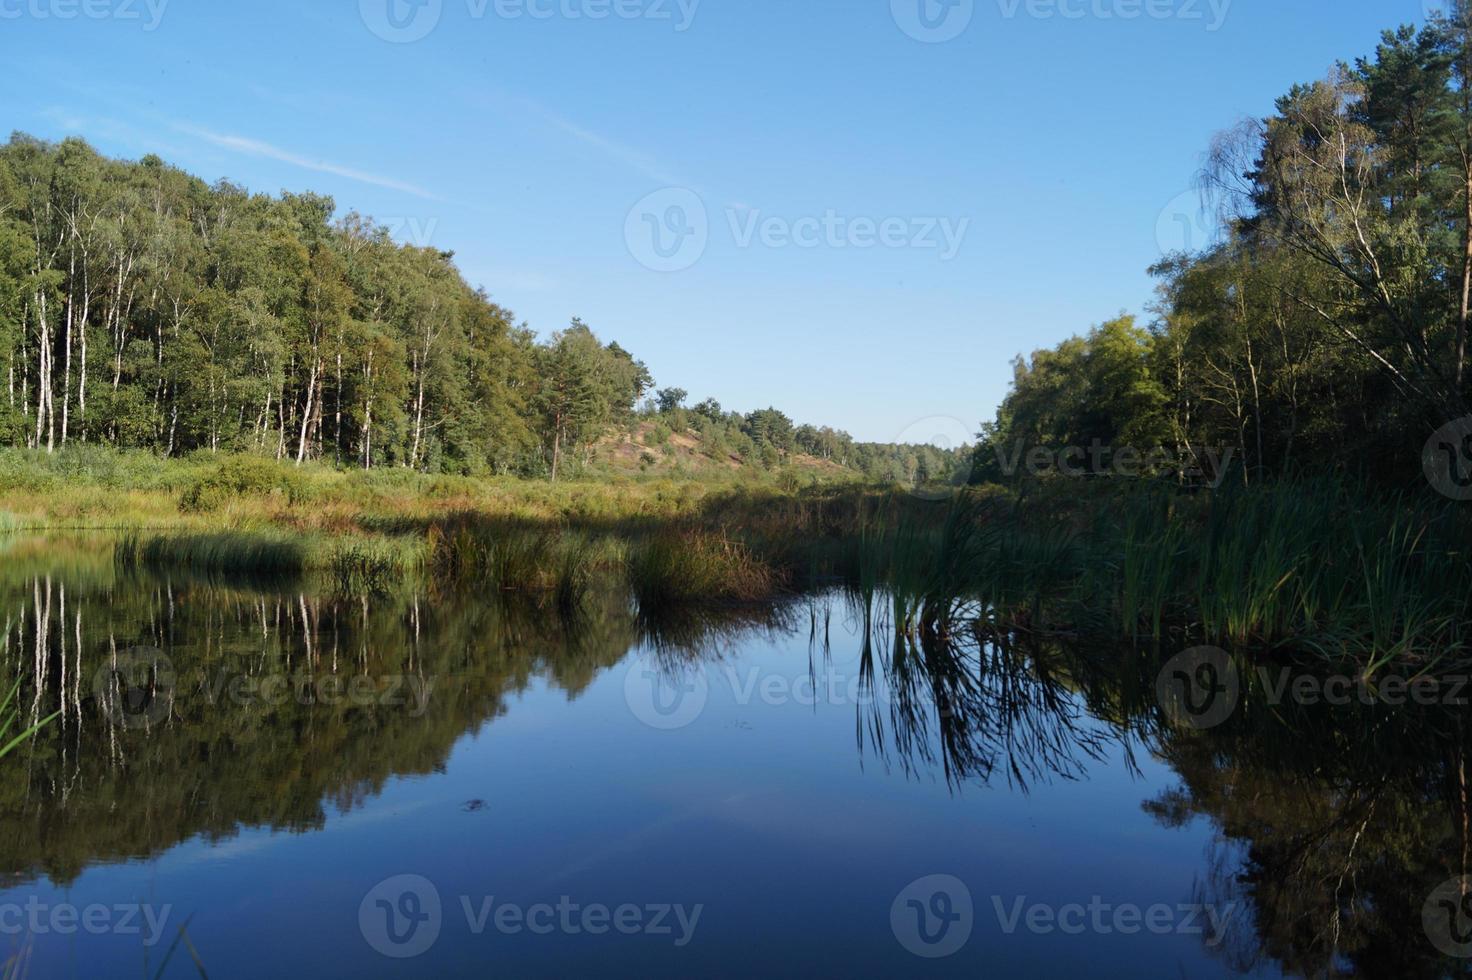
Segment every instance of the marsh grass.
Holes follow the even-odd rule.
[[[641,609],[656,609],[684,603],[758,602],[776,597],[786,584],[784,575],[752,553],[746,545],[723,534],[694,529],[659,531],[629,545],[626,566],[628,583]]]
[[[0,525],[133,528],[117,547],[118,563],[272,575],[321,570],[345,593],[379,593],[420,572],[432,582],[523,593],[570,609],[605,577],[649,606],[758,601],[798,588],[835,585],[902,596],[895,614],[900,630],[956,630],[967,616],[1005,632],[1104,638],[1162,648],[1193,640],[1237,647],[1298,649],[1375,672],[1392,663],[1415,667],[1469,658],[1466,634],[1472,598],[1472,519],[1439,497],[1378,492],[1343,480],[1291,480],[1246,489],[1231,480],[1216,492],[1185,493],[1175,486],[1139,482],[1055,480],[1015,495],[998,490],[967,490],[942,503],[872,487],[828,486],[785,489],[771,483],[615,479],[553,486],[509,479],[429,476],[398,470],[358,472],[227,458],[169,460],[81,447],[53,455],[0,451]]]
[[[336,544],[331,550],[327,568],[339,593],[352,596],[389,594],[401,585],[415,558],[402,547],[389,542],[353,540]]]
[[[43,728],[58,716],[59,712],[39,720],[29,727],[12,734],[21,723],[21,711],[18,700],[21,683],[18,679],[0,703],[0,758],[4,758],[33,737]]]
[[[442,583],[482,586],[499,591],[524,593],[545,597],[565,609],[573,609],[586,598],[598,569],[612,566],[616,549],[611,540],[560,526],[542,527],[507,521],[484,521],[468,515],[431,527],[426,540],[427,564],[433,576]]]
[[[121,539],[115,547],[115,559],[121,568],[181,568],[204,573],[237,573],[255,575],[286,575],[299,574],[307,569],[309,551],[304,541],[286,537],[276,532],[221,532],[209,534],[162,535],[142,536],[133,533]]]

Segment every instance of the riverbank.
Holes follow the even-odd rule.
[[[539,482],[303,468],[247,457],[173,462],[98,450],[49,458],[0,456],[0,527],[41,530],[104,529],[113,532],[118,563],[215,574],[322,575],[340,593],[383,593],[412,578],[441,587],[515,592],[571,612],[595,589],[625,590],[645,610],[689,604],[760,602],[826,585],[896,596],[895,629],[937,635],[967,629],[1002,637],[1030,636],[1120,642],[1175,652],[1197,643],[1352,663],[1369,676],[1388,665],[1419,672],[1469,660],[1472,514],[1442,497],[1385,493],[1329,478],[1244,488],[1232,480],[1216,492],[1182,493],[1174,485],[1139,481],[1046,480],[1021,494],[992,487],[933,494],[852,484],[785,487],[775,480]]]

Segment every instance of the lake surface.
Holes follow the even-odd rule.
[[[1161,707],[1156,653],[997,644],[975,632],[947,637],[897,635],[891,599],[833,591],[770,608],[638,617],[621,596],[605,595],[573,622],[524,601],[463,594],[341,597],[301,583],[251,583],[115,571],[98,542],[0,541],[2,650],[27,718],[62,711],[37,740],[2,760],[0,936],[23,976],[745,976],[1186,977],[1314,975],[1448,976],[1468,962],[1444,950],[1472,920],[1449,904],[1446,935],[1422,920],[1434,889],[1466,866],[1463,712],[1423,706],[1274,704],[1246,670],[1230,715],[1202,731]]]

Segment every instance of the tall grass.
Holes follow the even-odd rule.
[[[505,592],[519,592],[548,597],[568,610],[580,604],[589,590],[596,570],[610,554],[611,542],[594,540],[590,535],[561,527],[541,527],[501,521],[483,521],[464,516],[429,528],[426,559],[432,573],[440,582],[478,585]]]
[[[21,712],[18,701],[21,683],[18,679],[0,704],[0,758],[4,758],[33,737],[43,728],[58,716],[58,712],[40,720],[29,727],[13,735],[11,733],[21,724]]]
[[[115,559],[121,567],[181,568],[204,573],[279,574],[297,574],[308,567],[308,549],[301,540],[284,537],[278,533],[222,532],[210,534],[156,535],[144,537],[134,534],[123,537],[115,547]]]
[[[747,546],[724,535],[697,530],[673,530],[658,532],[630,545],[626,567],[629,585],[641,609],[654,609],[682,603],[701,602],[753,602],[773,598],[785,584],[782,574],[755,556]]]

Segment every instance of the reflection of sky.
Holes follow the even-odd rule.
[[[725,674],[715,670],[706,707],[690,726],[671,732],[649,728],[628,709],[624,665],[604,672],[575,700],[539,681],[506,703],[506,714],[459,742],[442,774],[394,780],[346,815],[329,804],[325,829],[303,835],[251,830],[218,844],[190,840],[152,861],[91,868],[65,896],[43,885],[14,890],[5,899],[113,903],[140,899],[173,904],[172,924],[194,913],[188,932],[212,977],[260,974],[506,976],[636,975],[1058,976],[1224,975],[1195,937],[1003,935],[994,902],[1088,903],[1096,895],[1114,903],[1188,903],[1209,851],[1210,830],[1198,821],[1181,830],[1162,829],[1139,805],[1176,782],[1167,768],[1145,756],[1134,775],[1116,754],[1090,766],[1087,780],[1032,783],[1029,793],[1013,791],[1000,771],[989,788],[972,782],[953,791],[939,772],[911,774],[857,751],[854,704],[739,703]],[[459,900],[555,904],[564,894],[581,903],[705,905],[694,943],[681,950],[660,937],[471,935]],[[962,953],[938,964],[914,959],[897,944],[889,928],[890,903],[909,882],[930,874],[952,874],[968,884],[976,903],[976,932]],[[380,880],[402,874],[424,875],[440,890],[446,915],[442,936],[425,957],[402,965],[378,956],[358,934],[358,902]],[[42,937],[35,974],[137,976],[144,952],[137,938]],[[806,628],[790,638],[744,640],[730,662],[791,683],[808,675]],[[841,679],[858,674],[857,638],[835,613],[830,671]],[[167,976],[195,976],[181,951]]]

